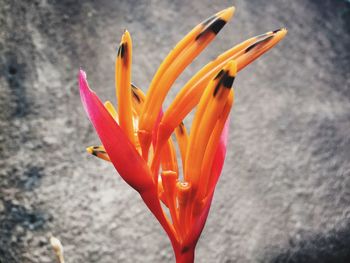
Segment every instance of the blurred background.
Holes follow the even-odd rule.
[[[137,193],[124,183],[109,164],[87,154],[84,147],[100,143],[83,110],[78,93],[77,76],[79,66],[86,70],[90,84],[103,100],[114,98],[114,62],[117,47],[124,28],[128,29],[133,39],[133,83],[146,90],[157,68],[171,49],[192,27],[216,12],[233,4],[237,10],[232,21],[226,25],[217,38],[181,76],[168,96],[167,105],[185,82],[202,66],[230,47],[250,37],[285,26],[289,31],[287,37],[270,52],[242,71],[235,82],[236,100],[231,116],[230,138],[225,166],[217,188],[208,221],[197,247],[196,262],[272,262],[350,262],[350,3],[345,0],[282,0],[190,1],[178,0],[124,1],[104,0],[98,1],[40,0],[30,1],[0,0],[0,262],[55,262],[54,254],[48,242],[50,234],[60,238],[64,246],[66,262],[174,262],[169,241],[158,223],[144,206]]]

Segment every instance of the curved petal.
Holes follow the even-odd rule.
[[[166,95],[174,82],[183,71],[209,44],[223,27],[233,16],[235,10],[234,6],[223,10],[204,22],[198,25],[185,36],[166,57],[157,71],[151,82],[146,98],[142,113],[140,117],[139,128],[139,138],[141,146],[144,152],[148,151],[151,143],[152,137],[151,133]]]
[[[80,96],[86,112],[96,131],[114,166],[123,179],[132,187],[139,192],[141,192],[153,186],[153,181],[148,167],[146,163],[138,153],[119,126],[108,112],[96,94],[89,88],[85,72],[80,69],[79,76]]]
[[[212,175],[210,184],[210,188],[208,192],[208,195],[205,201],[201,212],[198,216],[194,221],[196,222],[193,226],[191,233],[186,240],[184,245],[187,247],[195,247],[198,240],[204,227],[210,210],[211,204],[213,197],[216,184],[220,176],[223,166],[226,153],[226,147],[228,138],[228,134],[230,119],[228,117],[221,135],[219,144],[215,156],[213,164],[211,171]]]
[[[208,192],[209,194],[214,191],[222,170],[226,154],[226,149],[228,138],[228,134],[230,122],[230,117],[228,117],[221,135],[219,144],[217,149],[215,155],[212,168],[211,169],[211,181],[209,182],[210,188]]]

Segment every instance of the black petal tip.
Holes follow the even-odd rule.
[[[259,45],[263,43],[267,42],[273,38],[273,36],[269,36],[256,42],[251,45],[245,49],[245,53],[247,53],[258,46]]]
[[[119,47],[118,52],[118,57],[119,55],[122,59],[125,55],[126,51],[126,47],[125,43],[122,43]]]
[[[215,20],[209,21],[205,28],[202,31],[202,32],[197,35],[196,40],[200,39],[205,36],[210,32],[214,33],[215,35],[218,34],[221,29],[225,26],[226,22],[226,21],[220,18],[216,18]]]
[[[218,73],[214,79],[214,80],[220,78],[224,72],[224,71],[222,68]]]
[[[182,121],[179,126],[178,125],[179,130],[182,135],[184,134],[184,124]]]
[[[282,31],[283,28],[278,28],[280,29],[277,29],[271,32],[275,34],[276,33],[280,31]]]
[[[230,76],[228,71],[226,71],[222,70],[221,76],[217,83],[213,93],[214,98],[215,97],[219,91],[221,87],[221,86],[227,89],[233,88],[232,87],[233,83],[235,79],[235,76]],[[217,79],[218,77],[214,78]]]
[[[222,83],[223,87],[230,89],[232,86],[235,79],[235,76],[231,76],[227,74],[227,75],[224,76],[222,80]]]
[[[132,94],[134,98],[135,98],[138,103],[141,103],[141,99],[137,93],[136,93],[134,89],[132,89]]]

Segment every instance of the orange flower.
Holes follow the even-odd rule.
[[[79,74],[80,93],[84,107],[102,142],[102,146],[92,146],[87,148],[88,152],[106,161],[111,161],[122,178],[141,195],[142,199],[163,227],[171,241],[177,262],[193,262],[195,247],[207,219],[216,184],[219,178],[225,158],[228,127],[228,118],[234,99],[234,90],[232,86],[237,73],[247,65],[278,43],[287,33],[286,29],[275,30],[247,40],[220,55],[197,72],[186,84],[175,98],[167,110],[163,113],[162,104],[173,83],[182,72],[215,37],[224,25],[230,20],[234,13],[234,6],[217,13],[192,29],[176,46],[165,59],[154,76],[146,96],[138,87],[131,83],[132,43],[129,31],[124,31],[117,55],[115,77],[116,81],[117,111],[109,100],[103,104],[88,85],[85,72],[81,70]],[[198,107],[188,136],[183,120],[196,105]],[[171,136],[174,132],[179,147],[182,163],[182,178],[178,165],[174,142]],[[161,205],[161,201],[169,210],[171,218],[167,216]]]

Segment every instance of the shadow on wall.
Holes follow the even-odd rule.
[[[324,234],[317,234],[307,239],[300,240],[290,239],[290,247],[280,252],[275,253],[275,256],[268,262],[275,263],[345,263],[350,262],[350,221],[343,223],[347,225],[340,229],[336,229]],[[329,21],[337,17],[341,19],[337,20],[343,22],[338,26],[344,28],[344,31],[350,33],[350,0],[342,0],[324,1],[321,6],[319,1],[315,0],[310,2],[312,2],[320,15],[319,16],[320,21],[321,20]],[[337,66],[338,74],[348,74],[348,70],[350,66],[350,62],[349,43],[343,42],[337,43],[338,39],[335,34],[332,34],[332,30],[326,30],[330,33],[327,37],[333,42],[336,42],[338,47],[343,45],[343,49],[347,54],[333,58],[333,64]],[[348,97],[350,93],[350,88],[344,85],[343,89],[337,91]]]
[[[274,257],[270,262],[273,263],[337,263],[343,263],[350,262],[350,222],[348,222],[347,226],[339,230],[335,230],[324,235],[316,235],[310,239],[298,241],[290,240],[290,248]]]
[[[44,173],[42,167],[32,166],[28,166],[22,174],[21,170],[14,168],[6,172],[4,178],[10,178],[5,185],[2,185],[3,189],[7,196],[0,196],[0,263],[23,262],[18,260],[18,256],[26,251],[25,245],[26,241],[25,240],[31,239],[36,232],[44,229],[47,222],[53,220],[52,216],[38,209],[35,206],[28,204],[23,205],[13,197],[34,189],[39,185]],[[43,246],[47,245],[46,240],[41,240],[38,245]],[[0,175],[0,180],[4,179]],[[10,247],[13,249],[8,249]]]

